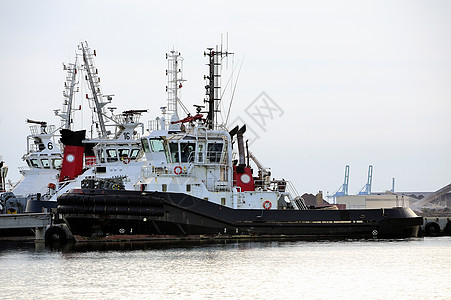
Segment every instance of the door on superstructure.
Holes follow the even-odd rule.
[[[215,172],[216,167],[207,167],[206,172],[207,172],[206,177],[206,183],[207,189],[211,191],[214,190],[215,186],[215,183],[217,180]]]

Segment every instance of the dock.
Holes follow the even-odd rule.
[[[23,229],[32,229],[35,234],[34,240],[37,242],[44,242],[46,229],[52,224],[52,213],[22,213],[20,214],[0,214],[0,230],[6,229],[6,230]],[[0,239],[7,239],[2,236],[0,231]]]

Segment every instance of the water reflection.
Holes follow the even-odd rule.
[[[136,251],[157,250],[180,249],[188,250],[197,249],[231,249],[246,250],[258,248],[289,247],[320,245],[329,245],[335,243],[346,243],[350,244],[355,243],[380,243],[384,244],[393,243],[407,243],[417,241],[423,241],[425,238],[391,239],[320,239],[310,239],[310,240],[290,238],[277,239],[269,238],[262,238],[260,239],[226,239],[180,240],[167,240],[145,241],[121,242],[104,242],[68,243],[63,245],[57,244],[46,245],[43,243],[26,242],[16,241],[0,242],[0,254],[10,252],[20,253],[21,252],[59,252],[64,253],[97,251],[95,252],[118,251]]]
[[[451,250],[451,237],[403,240],[325,240],[312,242],[295,240],[244,240],[110,243],[75,244],[62,247],[45,247],[31,243],[0,243],[0,280],[3,284],[0,290],[0,299],[29,298],[26,291],[30,290],[31,283],[34,298],[99,298],[204,299],[295,299],[308,298],[316,299],[381,298],[444,298],[451,293],[449,269],[451,258],[447,255]]]

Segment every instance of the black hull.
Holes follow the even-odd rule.
[[[282,210],[232,209],[184,194],[174,193],[96,190],[85,189],[63,194],[58,199],[58,213],[63,215],[73,234],[89,238],[122,235],[128,239],[136,237],[148,239],[166,237],[180,238],[189,236],[234,237],[286,237],[309,238],[399,238],[415,237],[423,220],[407,208],[350,210]]]

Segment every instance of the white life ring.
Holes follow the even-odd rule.
[[[262,205],[264,209],[268,210],[269,209],[272,207],[272,203],[271,202],[267,200],[268,201],[263,202],[263,205]]]
[[[174,167],[174,172],[176,175],[180,175],[182,172],[182,168],[181,166],[178,166]]]

